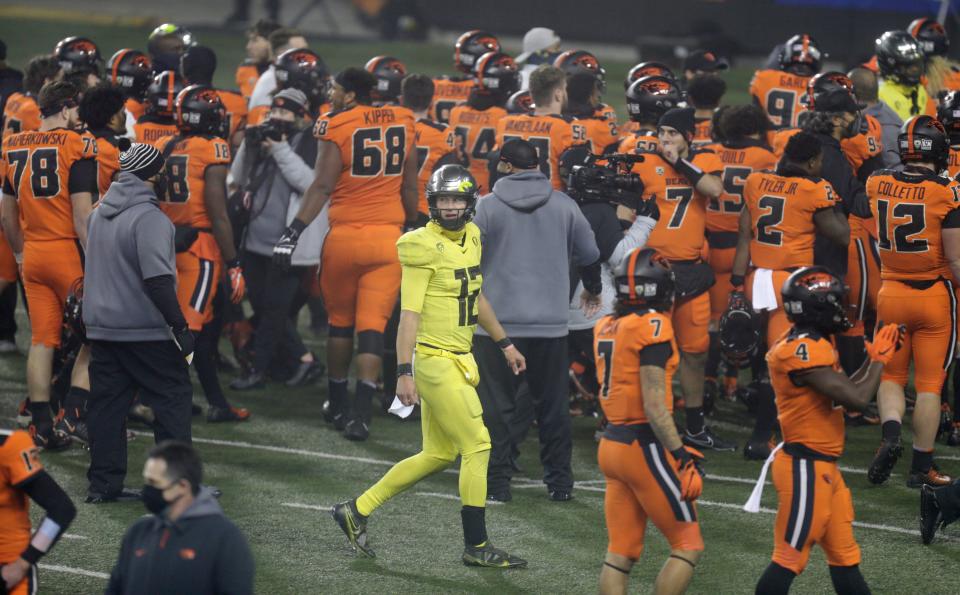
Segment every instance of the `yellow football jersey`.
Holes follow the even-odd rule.
[[[460,232],[449,232],[431,220],[425,227],[404,234],[397,242],[399,259],[403,268],[401,292],[401,309],[418,312],[421,316],[416,343],[456,352],[470,352],[478,318],[478,302],[482,283],[480,230],[475,224],[469,223]]]

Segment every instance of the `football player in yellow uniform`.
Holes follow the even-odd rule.
[[[447,468],[460,456],[459,490],[463,506],[461,512],[465,544],[462,559],[465,565],[502,568],[526,567],[527,562],[492,546],[487,537],[484,514],[487,491],[487,469],[491,445],[488,431],[483,422],[481,404],[475,389],[479,381],[478,367],[471,352],[473,334],[478,323],[494,338],[515,374],[526,368],[524,357],[513,346],[482,293],[480,230],[471,221],[479,194],[477,182],[465,167],[447,164],[434,172],[425,188],[431,219],[425,227],[406,233],[396,242],[402,267],[401,314],[397,337],[397,398],[405,405],[421,404],[422,451],[396,464],[383,478],[356,499],[336,505],[331,513],[356,550],[367,556],[375,556],[367,541],[366,526],[369,515],[384,503],[426,477]]]

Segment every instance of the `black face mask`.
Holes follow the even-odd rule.
[[[142,492],[142,499],[145,507],[151,514],[161,514],[170,504],[163,498],[163,490],[154,486],[144,485]]]

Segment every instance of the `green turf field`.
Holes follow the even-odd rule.
[[[248,537],[256,558],[258,594],[362,593],[593,593],[606,542],[603,520],[603,481],[596,464],[593,420],[575,419],[574,470],[578,483],[574,502],[551,503],[542,484],[535,437],[528,439],[519,462],[527,471],[516,478],[513,503],[490,506],[488,521],[492,540],[531,561],[528,570],[507,572],[466,569],[459,561],[462,546],[455,471],[438,474],[384,506],[371,520],[371,543],[379,555],[375,561],[356,559],[326,510],[335,502],[357,495],[396,461],[418,450],[419,424],[380,416],[374,421],[371,440],[363,444],[348,443],[323,423],[320,412],[326,385],[293,390],[275,387],[230,397],[253,412],[253,420],[243,425],[210,426],[197,417],[193,436],[206,464],[206,481],[223,489],[222,506]],[[960,533],[955,526],[931,547],[922,547],[917,531],[917,492],[903,486],[906,462],[902,462],[888,485],[879,488],[868,485],[864,472],[880,434],[877,428],[853,428],[848,433],[848,450],[842,462],[857,512],[856,536],[864,551],[863,572],[875,593],[950,593],[960,560]],[[708,476],[699,510],[707,548],[689,592],[708,594],[749,593],[768,562],[772,544],[774,490],[768,486],[761,515],[741,512],[760,467],[734,454],[708,453]],[[87,452],[75,449],[43,456],[46,465],[78,503],[79,514],[68,535],[43,563],[41,593],[86,594],[102,591],[125,527],[145,512],[138,503],[95,506],[83,504]],[[0,37],[8,43],[10,62],[19,67],[28,56],[51,49],[58,38],[82,32],[97,41],[107,56],[119,47],[144,45],[148,30],[2,19]],[[388,52],[405,60],[411,70],[438,74],[449,70],[450,48],[407,44],[313,43],[333,68],[362,63],[371,55]],[[11,428],[17,402],[25,392],[23,357],[0,358],[0,427]],[[633,573],[632,591],[647,593],[667,552],[665,540],[651,527],[644,557]],[[229,87],[234,66],[242,57],[243,39],[240,35],[201,31],[199,39],[217,49],[221,63],[219,83]],[[741,405],[723,403],[711,423],[720,432],[744,442],[750,421]],[[794,583],[794,593],[832,593],[823,555],[815,550],[809,570]],[[153,438],[144,433],[131,442],[128,485],[139,485],[140,466]],[[628,63],[605,63],[610,73],[610,102],[623,108],[615,96]],[[732,101],[743,101],[748,71],[737,70],[729,74]],[[947,472],[960,473],[960,451],[941,447],[939,458]],[[312,347],[322,356],[322,341],[305,333]],[[29,340],[25,322],[18,342],[25,348]]]

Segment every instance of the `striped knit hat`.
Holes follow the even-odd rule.
[[[151,145],[143,143],[133,143],[127,150],[120,153],[120,170],[132,173],[142,180],[148,180],[159,172],[164,164],[164,159],[161,153],[156,148]]]

